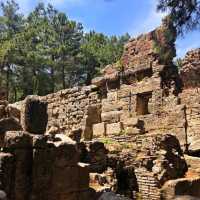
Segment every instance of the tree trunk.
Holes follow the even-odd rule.
[[[50,69],[51,83],[51,92],[54,93],[55,89],[55,76],[54,78],[55,75],[54,68],[52,65]]]
[[[54,66],[56,65],[51,65],[50,68],[51,84],[51,92],[54,93],[55,89],[55,71]],[[55,57],[56,56],[52,55],[51,58],[53,62],[54,63],[55,63],[54,60],[55,62]]]
[[[11,65],[7,64],[6,78],[6,86],[7,96],[7,100],[9,100],[9,96],[10,84],[10,66]]]
[[[63,89],[67,88],[66,87],[65,74],[65,68],[63,64],[62,69],[62,81]]]
[[[91,83],[91,81],[92,77],[90,73],[87,73],[87,78],[85,83],[86,85],[90,85]]]

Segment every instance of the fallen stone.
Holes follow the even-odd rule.
[[[195,153],[200,152],[200,140],[196,140],[194,141],[189,145],[189,149],[188,149],[190,153]]]

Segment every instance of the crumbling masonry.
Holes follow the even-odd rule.
[[[0,111],[0,144],[2,149],[0,155],[0,189],[6,191],[9,200],[46,200],[76,200],[109,199],[109,194],[102,191],[112,191],[133,199],[147,199],[151,200],[168,199],[173,199],[177,196],[189,195],[200,198],[200,101],[199,89],[200,85],[200,49],[189,51],[183,61],[180,73],[172,61],[175,56],[175,45],[176,33],[170,23],[165,21],[162,26],[151,32],[129,41],[125,47],[121,62],[107,66],[102,71],[102,76],[92,79],[92,85],[83,87],[77,87],[60,91],[43,97],[29,96],[24,101],[13,104],[6,103],[4,94],[1,96]]]

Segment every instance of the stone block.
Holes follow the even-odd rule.
[[[115,123],[120,121],[120,116],[121,118],[122,112],[120,111],[112,111],[110,112],[102,113],[101,116],[102,121],[105,122],[111,123]]]
[[[105,122],[101,122],[103,123],[94,124],[93,127],[93,136],[96,137],[102,137],[106,135],[106,126]]]
[[[121,122],[116,123],[108,124],[107,124],[106,128],[107,132],[107,135],[114,135],[117,134],[115,135],[120,134],[120,132],[121,132],[123,127]]]
[[[31,133],[36,134],[44,134],[46,130],[48,120],[47,109],[47,102],[39,100],[39,97],[35,96],[28,96],[25,101],[25,105],[22,111],[21,116],[21,122],[23,129],[24,130]]]
[[[2,147],[4,142],[4,136],[7,131],[15,131],[22,130],[22,128],[18,121],[17,121],[13,118],[3,118],[5,119],[1,119],[0,122],[0,147]]]
[[[15,160],[13,155],[9,153],[5,153],[1,152],[0,155],[0,186],[0,190],[4,190],[7,195],[7,198],[10,199],[11,199],[13,191],[14,183],[14,178],[13,180],[14,174],[15,168],[14,170],[15,164]],[[1,192],[0,191],[0,196],[1,196]],[[1,200],[1,197],[0,198]]]
[[[126,127],[125,129],[125,133],[128,135],[137,135],[141,134],[141,129],[139,129],[135,127]]]
[[[123,120],[123,123],[125,127],[137,127],[138,126],[140,121],[139,120],[138,118],[127,118]]]
[[[109,92],[108,94],[107,92],[107,97],[108,101],[116,101],[118,98],[117,92]]]

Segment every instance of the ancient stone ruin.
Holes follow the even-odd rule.
[[[111,200],[146,199],[150,200],[193,199],[200,199],[200,90],[200,49],[193,50],[187,53],[183,61],[183,65],[179,73],[177,67],[172,63],[175,56],[175,45],[176,33],[171,25],[165,21],[162,26],[151,32],[129,41],[125,47],[121,62],[106,66],[102,71],[102,75],[92,80],[92,85],[63,90],[56,93],[41,97],[37,96],[29,96],[23,101],[10,105],[5,99],[5,95],[0,95],[0,190],[0,194],[10,200]]]

